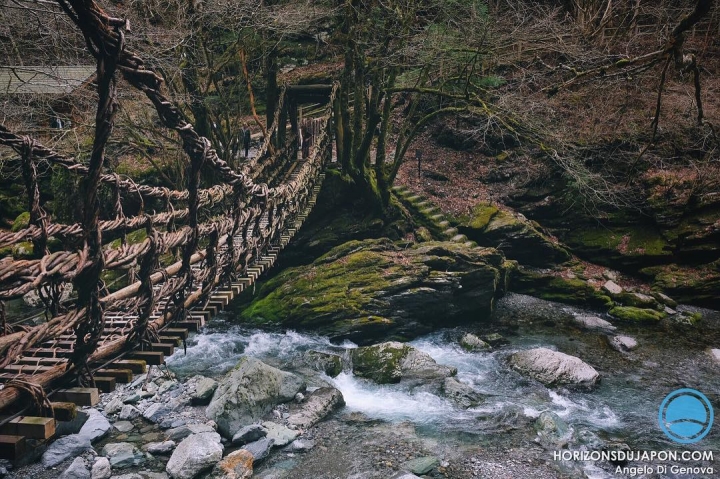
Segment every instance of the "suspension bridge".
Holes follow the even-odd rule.
[[[0,145],[14,149],[28,196],[29,225],[21,231],[0,233],[0,249],[31,241],[33,256],[26,258],[3,257],[0,263],[0,457],[14,459],[23,454],[28,439],[43,441],[54,436],[56,421],[72,418],[76,407],[97,404],[100,392],[111,392],[117,383],[132,381],[133,375],[145,372],[148,365],[159,365],[189,336],[270,268],[312,210],[324,176],[323,170],[333,157],[330,124],[336,84],[282,88],[273,122],[254,158],[232,169],[162,93],[160,77],[124,44],[125,21],[109,17],[92,3],[69,1],[68,5],[97,62],[98,106],[94,144],[87,163],[52,150],[29,136],[19,135],[0,125]],[[104,148],[112,133],[118,76],[147,95],[165,127],[178,133],[189,159],[184,190],[178,190],[142,185],[109,169]],[[39,168],[40,164],[62,169],[80,180],[79,200],[83,207],[82,222],[61,224],[50,217],[43,206]],[[38,323],[6,313],[6,304],[30,294],[38,295],[44,319]],[[111,272],[127,274],[127,285],[111,291],[103,280]],[[217,184],[199,186],[202,169],[211,170]],[[300,119],[298,106],[313,104],[313,117]],[[126,242],[127,232],[145,230],[143,241]],[[130,215],[123,206],[130,199],[141,208]],[[112,201],[100,202],[100,189],[112,192]],[[301,131],[312,132],[301,151]],[[64,293],[71,283],[74,293],[69,299]]]

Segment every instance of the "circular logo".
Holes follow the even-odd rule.
[[[699,441],[707,435],[712,427],[714,419],[714,411],[707,397],[699,391],[688,388],[682,388],[674,391],[667,395],[661,404],[658,416],[659,426],[666,436],[675,442],[683,444],[691,444]]]

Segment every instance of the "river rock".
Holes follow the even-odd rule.
[[[401,465],[402,469],[408,471],[412,473],[421,475],[429,473],[429,472],[440,464],[439,458],[432,456],[426,456],[417,458],[407,461]]]
[[[409,338],[429,332],[439,326],[472,318],[477,321],[489,318],[496,298],[506,283],[510,268],[501,252],[491,248],[471,248],[461,243],[431,241],[402,248],[386,238],[358,241],[350,241],[334,248],[310,264],[286,269],[265,283],[248,307],[242,309],[239,319],[254,323],[270,324],[286,328],[310,330],[317,334],[327,334],[336,339],[349,339],[361,345],[371,344],[394,333]]]
[[[216,433],[215,429],[210,424],[188,424],[167,430],[166,432],[168,439],[176,442],[177,443],[189,436],[193,434],[206,433],[204,432]]]
[[[400,471],[389,478],[392,479],[421,479],[420,477],[414,474],[404,471]]]
[[[290,429],[282,425],[268,421],[261,424],[267,431],[267,438],[273,440],[275,447],[281,447],[285,446],[294,440],[299,435],[298,431]]]
[[[587,387],[592,387],[599,381],[599,375],[596,370],[578,358],[545,348],[536,348],[515,353],[510,358],[510,363],[516,370],[537,380],[547,386],[554,385],[563,385]]]
[[[118,419],[122,421],[131,421],[139,417],[141,413],[137,408],[129,404],[127,404],[122,406]]]
[[[60,475],[59,479],[91,479],[91,473],[82,457],[77,457],[65,471]]]
[[[109,479],[147,479],[141,475],[137,473],[125,473],[127,474],[118,475],[114,475]]]
[[[233,436],[232,441],[232,445],[242,445],[256,441],[262,438],[267,436],[268,430],[259,424],[252,424],[242,428]]]
[[[145,457],[133,444],[125,442],[121,442],[119,443],[109,443],[104,446],[101,452],[103,456],[107,457],[110,463],[111,467],[117,469],[130,467],[139,465],[145,461]]]
[[[621,297],[622,303],[628,306],[633,306],[643,308],[657,308],[659,305],[657,301],[651,296],[642,293],[634,292],[625,292]]]
[[[145,419],[153,423],[160,423],[164,418],[170,411],[170,409],[161,403],[154,403],[147,408],[142,414]]]
[[[465,350],[470,351],[487,350],[491,349],[491,345],[487,343],[473,334],[467,332],[460,340],[460,344]]]
[[[170,454],[173,449],[175,448],[176,444],[173,440],[169,440],[162,442],[152,442],[147,444],[142,447],[143,450],[151,454],[156,455],[163,455]]]
[[[49,468],[57,465],[69,458],[78,456],[83,453],[92,449],[90,437],[78,433],[62,437],[52,443],[42,455],[42,463],[44,467]]]
[[[206,412],[207,417],[215,420],[221,433],[227,437],[232,437],[235,432],[245,425],[254,422],[270,411],[278,404],[293,400],[297,393],[305,390],[305,382],[299,377],[294,374],[283,371],[265,364],[257,359],[249,357],[243,357],[235,367],[220,383]]]
[[[711,357],[713,357],[715,361],[719,364],[720,364],[720,349],[711,349],[710,351]]]
[[[610,333],[614,332],[617,328],[607,321],[595,316],[584,315],[574,316],[573,320],[578,326],[584,329],[595,331]]]
[[[679,304],[674,300],[665,294],[661,292],[652,292],[651,295],[659,302],[671,308],[676,308]]]
[[[294,441],[283,450],[289,452],[306,452],[310,450],[315,447],[315,442],[311,440],[305,439],[297,439]]]
[[[105,415],[108,415],[118,413],[122,409],[123,405],[123,401],[119,397],[115,397],[107,403],[103,411]]]
[[[612,336],[608,337],[608,341],[611,347],[616,350],[620,352],[625,352],[630,351],[636,348],[638,344],[634,338],[627,336],[620,335],[618,336]]]
[[[391,341],[371,346],[357,348],[352,350],[353,373],[358,376],[368,378],[380,384],[396,383],[403,379],[441,379],[457,374],[457,369],[437,364],[429,355],[403,343]]]
[[[249,479],[253,474],[253,467],[254,457],[250,451],[243,449],[239,449],[229,454],[214,467],[211,477],[214,479]]]
[[[191,405],[205,405],[210,402],[214,393],[218,386],[218,382],[210,378],[203,377],[197,381],[195,392],[191,396]]]
[[[274,440],[268,438],[264,438],[259,440],[245,445],[242,449],[249,451],[252,455],[254,459],[254,463],[260,462],[268,456],[272,447],[274,443]]]
[[[112,426],[104,415],[95,409],[89,409],[85,411],[88,415],[88,419],[80,430],[78,434],[89,438],[91,442],[95,442],[106,436],[111,431]]]
[[[482,400],[482,396],[474,390],[468,385],[457,380],[456,378],[448,377],[444,381],[441,389],[444,395],[455,402],[461,407],[466,409],[475,406]]]
[[[339,355],[328,353],[310,350],[304,354],[303,359],[306,364],[313,369],[324,373],[331,377],[335,377],[341,373],[343,369],[343,364],[342,359]]]
[[[201,472],[211,468],[222,459],[223,448],[219,441],[219,436],[215,433],[201,433],[194,434],[184,439],[176,448],[166,466],[166,471],[173,479],[192,479]]]
[[[602,290],[609,294],[610,296],[615,297],[621,295],[623,292],[623,288],[613,281],[609,280],[602,286]]]
[[[547,448],[559,449],[566,446],[572,434],[567,424],[556,414],[545,410],[537,419],[534,426],[538,434],[536,441]]]
[[[91,470],[91,479],[109,479],[112,475],[110,462],[107,457],[101,456],[97,456]]]
[[[303,403],[293,408],[287,420],[289,424],[296,426],[302,429],[306,429],[314,425],[323,419],[335,409],[343,406],[345,403],[342,393],[337,389],[332,387],[324,387],[316,390],[307,396]]]
[[[135,428],[134,427],[134,426],[131,422],[127,421],[116,421],[113,426],[116,429],[120,432],[125,433],[130,431]]]

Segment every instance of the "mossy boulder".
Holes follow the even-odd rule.
[[[642,273],[653,278],[653,289],[660,291],[670,296],[676,301],[683,304],[691,304],[716,309],[720,309],[720,270],[720,259],[707,264],[691,267],[687,266],[671,265],[643,269]]]
[[[517,260],[520,264],[539,267],[547,267],[568,261],[571,257],[567,250],[554,242],[545,234],[540,231],[538,226],[520,215],[501,210],[494,206],[487,203],[482,203],[474,207],[472,214],[461,219],[458,229],[470,239],[481,245],[498,247],[510,259]]]
[[[663,236],[660,230],[652,224],[634,224],[626,226],[610,226],[606,225],[576,226],[570,227],[562,238],[575,254],[590,261],[617,269],[634,272],[644,267],[668,263],[672,260],[672,246]]]
[[[569,304],[605,308],[612,307],[613,303],[611,298],[582,279],[568,279],[558,276],[524,268],[518,268],[512,275],[510,286],[511,291],[529,295],[546,300]]]
[[[407,247],[395,244],[387,239],[348,242],[335,248],[309,265],[286,269],[262,285],[256,297],[238,312],[242,321],[257,325],[274,325],[310,330],[339,339],[349,338],[362,344],[371,343],[375,338],[406,339],[426,333],[434,329],[464,322],[475,322],[487,319],[493,308],[494,300],[505,292],[508,266],[502,254],[492,248],[470,248],[454,242],[428,242]]]
[[[491,345],[479,338],[473,334],[467,332],[460,340],[460,344],[465,350],[470,351],[476,351],[489,350],[491,349]]]
[[[652,309],[629,306],[619,306],[612,308],[609,312],[609,314],[619,319],[627,321],[638,322],[657,322],[665,318],[667,314],[663,312]]]
[[[30,219],[30,212],[23,212],[17,216],[13,222],[11,229],[12,232],[17,232],[28,227]]]
[[[659,310],[664,309],[659,302],[652,297],[652,296],[636,292],[625,292],[620,297],[620,302],[625,306],[632,306],[640,308],[649,308]]]
[[[306,364],[313,369],[324,373],[331,377],[335,377],[343,371],[343,361],[341,356],[335,354],[311,350],[309,350],[304,354],[303,359]]]
[[[354,375],[370,379],[380,384],[397,383],[404,379],[421,379],[425,380],[444,379],[457,374],[457,370],[448,366],[438,365],[429,355],[406,344],[392,341],[354,349],[351,354]]]

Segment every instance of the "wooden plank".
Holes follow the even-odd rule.
[[[96,373],[102,377],[112,377],[116,379],[116,383],[120,383],[125,384],[132,382],[133,376],[133,371],[129,369],[111,368],[97,370]]]
[[[9,422],[14,425],[16,429],[14,433],[19,436],[23,436],[27,438],[45,440],[51,438],[55,433],[55,419],[46,417],[24,416],[20,416]]]
[[[183,321],[179,321],[171,323],[175,326],[188,330],[192,332],[198,332],[201,327],[200,322],[193,320],[187,320]]]
[[[96,386],[101,392],[105,393],[109,393],[114,391],[116,387],[116,380],[114,377],[94,376],[93,378]]]
[[[27,375],[40,374],[52,370],[54,366],[40,365],[14,364],[5,367],[2,371],[5,372],[19,374],[29,374]]]
[[[169,356],[173,354],[175,349],[174,345],[170,344],[162,343],[151,343],[150,346],[152,351],[160,351],[166,355]]]
[[[159,336],[160,343],[171,344],[176,347],[182,345],[183,341],[183,339],[177,336]]]
[[[183,328],[167,328],[161,331],[161,332],[166,335],[171,336],[176,336],[185,339],[189,336],[189,332],[187,329]]]
[[[49,358],[62,357],[68,357],[73,354],[74,350],[70,349],[59,349],[35,348],[31,348],[26,350],[26,354],[30,356],[45,357]]]
[[[159,365],[164,364],[164,355],[162,351],[135,351],[130,355],[134,359],[138,359],[145,360],[148,365]]]
[[[134,359],[130,359],[126,360],[117,360],[106,366],[111,369],[126,369],[130,370],[133,374],[141,374],[147,372],[147,364],[144,360]]]
[[[0,435],[0,458],[13,461],[25,455],[26,445],[25,439],[23,436],[11,435]]]
[[[69,402],[51,402],[52,407],[54,416],[56,420],[61,421],[70,421],[74,419],[77,415],[77,407],[75,403]]]
[[[67,362],[67,359],[63,358],[49,358],[35,357],[24,356],[16,360],[18,364],[36,365],[45,366],[51,366]]]
[[[53,400],[71,402],[79,406],[95,406],[99,401],[99,392],[97,388],[86,388],[74,387],[76,388],[61,389],[53,396]]]

